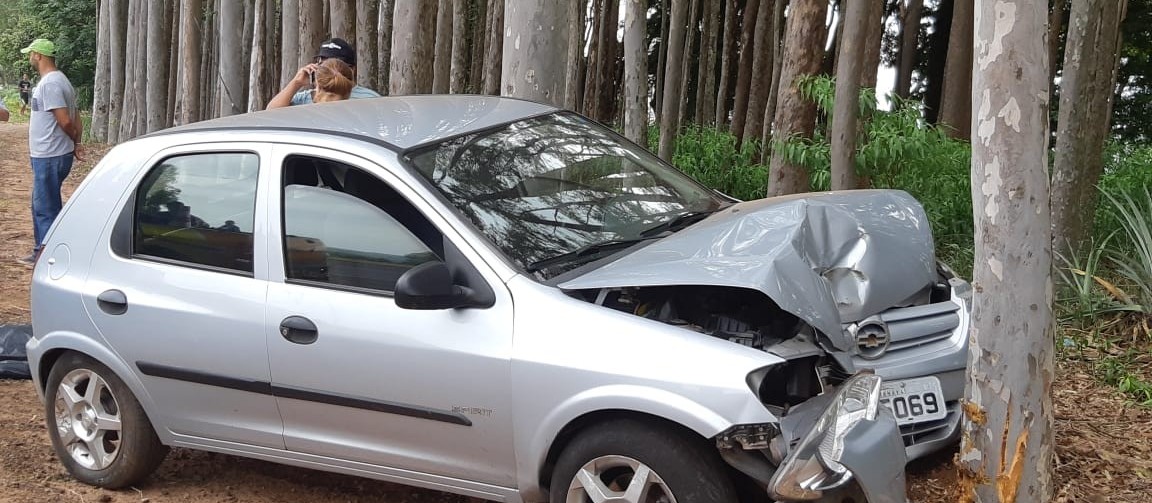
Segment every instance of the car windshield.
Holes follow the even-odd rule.
[[[498,129],[452,139],[414,154],[409,158],[418,171],[508,257],[523,268],[549,277],[578,265],[579,260],[562,260],[567,256],[584,256],[584,251],[622,250],[618,245],[653,238],[656,231],[671,230],[687,216],[717,211],[726,201],[644,150],[623,140],[610,131],[573,113],[559,113],[525,120]]]

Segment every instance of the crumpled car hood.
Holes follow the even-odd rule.
[[[842,324],[858,321],[894,306],[901,305],[925,291],[936,278],[933,237],[923,207],[906,192],[894,190],[864,190],[795,195],[738,203],[702,221],[600,267],[557,285],[564,290],[677,285],[727,286],[754,289],[765,293],[785,311],[792,313],[829,336],[838,347],[844,343]]]

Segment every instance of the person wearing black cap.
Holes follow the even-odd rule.
[[[276,108],[313,103],[312,75],[324,60],[332,58],[343,60],[355,73],[356,67],[356,50],[345,40],[338,38],[333,38],[323,42],[313,62],[299,69],[297,73],[269,103],[266,108]],[[350,97],[352,99],[380,97],[379,93],[357,84],[352,90]]]

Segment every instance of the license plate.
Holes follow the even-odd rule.
[[[883,381],[880,392],[880,402],[894,413],[899,425],[911,424],[939,420],[945,418],[947,413],[939,380],[935,377],[929,376],[920,378],[901,380]]]

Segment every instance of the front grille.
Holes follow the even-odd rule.
[[[887,328],[890,341],[887,353],[897,352],[922,346],[950,338],[960,323],[960,306],[953,302],[948,301],[939,303],[903,308],[890,309],[876,316]]]

